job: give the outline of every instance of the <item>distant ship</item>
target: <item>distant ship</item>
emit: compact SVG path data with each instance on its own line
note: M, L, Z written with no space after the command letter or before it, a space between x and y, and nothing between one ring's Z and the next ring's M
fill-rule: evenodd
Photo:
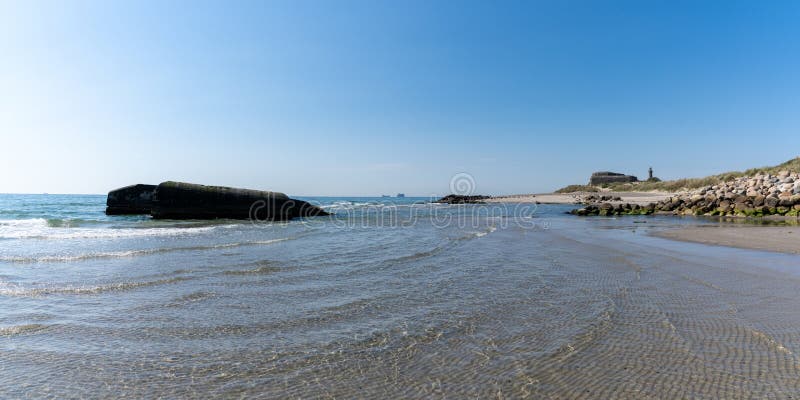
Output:
M380 197L387 198L392 197L389 195L383 195Z
M405 194L403 193L398 193L396 197L399 198L404 198L405 196Z

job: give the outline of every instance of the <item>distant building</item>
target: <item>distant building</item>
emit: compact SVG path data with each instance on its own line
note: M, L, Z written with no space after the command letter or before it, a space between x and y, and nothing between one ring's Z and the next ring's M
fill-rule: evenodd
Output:
M596 172L591 175L589 183L591 185L599 185L613 183L619 183L638 182L638 178L635 176L612 172L606 171L599 171L601 172Z

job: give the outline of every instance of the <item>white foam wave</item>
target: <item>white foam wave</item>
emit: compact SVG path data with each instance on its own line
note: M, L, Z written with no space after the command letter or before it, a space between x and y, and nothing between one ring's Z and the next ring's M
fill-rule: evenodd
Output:
M195 227L165 227L143 228L85 228L53 227L49 225L46 219L41 218L14 220L0 220L0 239L25 239L29 238L52 239L112 238L143 237L152 236L176 236L206 232L226 225Z
M136 289L143 287L178 283L190 279L186 277L174 277L174 278L155 280L151 281L129 282L119 282L93 286L69 286L25 287L5 282L0 282L0 295L16 297L35 297L51 295L92 295L115 291L124 291Z
M338 201L331 204L322 205L321 208L328 210L328 209L335 210L346 210L366 208L380 208L390 206L395 206L392 204L387 204L380 202L360 202L342 201Z
M496 231L497 228L495 227L490 227L487 231L475 233L475 237L478 238L485 236L491 233Z
M46 329L47 329L47 325L37 324L28 324L24 325L21 325L5 327L0 328L0 337L18 336L19 335L33 333Z

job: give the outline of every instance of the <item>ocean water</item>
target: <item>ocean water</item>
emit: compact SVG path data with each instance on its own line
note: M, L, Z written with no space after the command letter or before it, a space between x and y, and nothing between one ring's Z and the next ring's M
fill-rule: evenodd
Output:
M717 225L721 222L706 219L649 217L579 218L564 214L571 206L525 205L433 205L420 198L309 198L337 215L278 223L239 221L156 221L140 216L104 216L104 196L0 195L0 398L155 398L571 398L791 398L800 392L800 260L797 256L675 242L650 236L651 232L683 225Z

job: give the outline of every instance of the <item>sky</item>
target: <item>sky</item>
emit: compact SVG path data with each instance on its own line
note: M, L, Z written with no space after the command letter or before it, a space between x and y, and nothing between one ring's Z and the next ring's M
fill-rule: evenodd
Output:
M294 196L404 194L426 196L449 193L452 176L470 175L477 194L536 193L586 181L593 171L608 170L646 177L648 166L663 180L778 164L800 154L800 1L562 1L480 2L458 1L128 1L0 1L0 193L102 193L127 184L174 180L280 191Z

